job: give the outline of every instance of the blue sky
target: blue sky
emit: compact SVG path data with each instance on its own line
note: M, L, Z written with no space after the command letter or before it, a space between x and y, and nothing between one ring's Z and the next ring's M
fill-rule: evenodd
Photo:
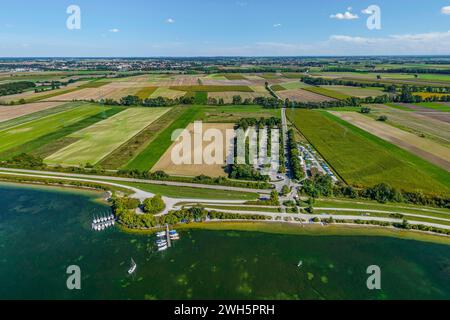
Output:
M312 1L292 0L112 0L42 0L38 1L20 0L11 1L1 0L0 23L0 57L31 56L216 56L239 55L245 56L294 55L441 54L450 54L450 0L375 0L371 1L317 0ZM369 30L366 25L368 15L361 12L373 3L381 8L381 30ZM65 22L69 16L66 12L68 5L78 5L81 10L81 30L68 30Z

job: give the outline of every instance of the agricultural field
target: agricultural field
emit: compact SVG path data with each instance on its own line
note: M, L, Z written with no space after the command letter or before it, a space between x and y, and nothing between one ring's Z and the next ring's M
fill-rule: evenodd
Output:
M158 161L170 146L172 143L171 137L173 132L178 129L184 129L190 123L198 119L202 106L190 106L188 107L182 107L182 112L178 112L168 121L169 125L164 128L163 130L158 132L157 136L153 138L153 140L142 149L143 150L123 167L126 169L136 169L142 171L149 171ZM173 113L170 110L169 114Z
M253 92L253 91L250 87L243 85L197 85L193 86L174 86L169 89L189 92Z
M408 191L421 190L426 193L435 194L444 194L450 192L450 173L384 140L356 127L341 119L325 111L291 109L287 111L288 118L338 174L342 179L351 185L358 186L371 186L384 182L396 188Z
M193 164L194 160L193 155L198 153L202 154L202 150L195 147L193 141L191 141L191 164L175 164L172 159L172 152L177 152L173 149L181 142L174 142L171 148L169 148L159 161L156 164L152 169L152 171L162 170L170 175L177 176L197 176L201 173L211 177L228 176L224 169L224 168L228 154L233 151L226 148L228 144L225 139L226 135L226 130L228 129L232 130L234 128L234 124L212 123L207 124L203 124L203 132L209 129L213 129L220 130L224 138L222 142L223 147L222 150L216 150L216 152L221 152L222 163L213 165ZM189 131L191 137L194 136L194 125L191 124L185 129ZM203 145L198 147L205 149L211 142L207 142L203 141ZM220 157L220 153L216 156Z
M140 90L136 92L136 96L137 96L141 99L146 99L150 97L158 88L156 87L147 87L143 88L139 89Z
M279 109L270 109L255 105L234 105L232 106L206 106L201 109L201 114L198 119L204 122L219 123L237 123L240 119L245 118L254 118L258 119L263 118L268 118L272 117L279 118L281 117L281 113Z
M340 100L344 100L350 98L350 96L339 92L328 89L329 88L321 87L309 86L302 89L311 92L328 97L333 99Z
M267 91L263 93L259 92L260 93L254 92L253 93L247 92L236 92L230 91L228 92L212 92L208 94L208 98L223 99L224 103L228 104L232 103L234 95L235 96L240 96L243 100L247 99L251 99L253 101L254 98L261 97L270 97L270 95Z
M76 82L68 85L59 89L52 90L41 92L35 93L34 90L28 91L21 93L13 95L5 96L0 97L0 104L5 104L19 101L23 99L26 103L30 103L47 99L80 90L81 86L82 86L88 82L79 81L81 82Z
M76 141L46 158L45 162L49 164L76 165L89 163L95 165L109 154L119 147L170 110L169 108L130 108L118 114L85 129L74 133L67 137L72 138Z
M416 114L425 116L429 118L448 123L450 123L450 119L449 106L442 103L425 103L409 104L403 103L401 104L397 103L388 105L390 106L404 110L407 110L415 113Z
M172 99L180 98L184 96L187 93L182 91L181 91L168 88L169 87L158 87L150 96L150 98L155 98L162 97Z
M334 100L334 99L325 96L321 94L319 94L302 89L294 89L292 90L286 90L277 92L277 94L282 100L288 99L292 101L305 102L320 102Z
M76 123L107 110L107 108L101 106L88 104L42 118L6 129L0 131L0 152L3 156L2 158L4 159L9 157L10 150L17 150L17 148L33 141L37 141L41 138L52 133L75 124Z
M450 149L432 141L424 138L420 139L415 135L411 133L397 128L383 122L377 121L371 118L355 112L343 112L331 111L332 114L350 123L355 126L404 149L450 172Z
M106 169L117 169L124 166L138 156L143 157L141 154L150 144L155 139L172 123L178 119L188 108L181 106L174 107L148 126L138 134L115 150L99 163L100 166ZM162 150L163 153L166 150Z
M346 86L332 85L330 86L321 86L322 88L331 90L343 94L343 95L357 97L362 98L380 96L385 94L387 93L383 92L381 88L365 88Z
M410 109L404 110L385 105L369 105L371 112L368 116L372 117L373 119L377 119L379 116L384 115L389 119L386 122L391 125L414 134L422 139L424 138L429 139L442 145L450 148L450 128L448 123L419 114Z
M62 104L57 102L43 102L39 103L35 103L22 105L0 106L0 122L2 122L17 118L23 116L45 110L54 108Z

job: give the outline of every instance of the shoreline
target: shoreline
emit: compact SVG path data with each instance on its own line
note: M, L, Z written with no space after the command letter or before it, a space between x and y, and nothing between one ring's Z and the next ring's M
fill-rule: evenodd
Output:
M316 225L309 225L301 227L297 224L276 221L268 221L264 222L258 221L216 221L209 222L182 224L176 225L172 227L181 230L199 230L222 231L232 231L255 232L285 235L324 236L381 237L389 237L403 240L407 240L441 244L450 246L450 237L431 233L414 230L405 230L367 225L341 224L336 224L324 226ZM159 231L164 229L163 227L146 230L140 229L131 229L125 226L119 224L118 227L122 232L139 235L151 235Z
M317 236L368 236L391 237L399 239L436 243L450 245L450 237L448 236L417 230L403 230L390 227L383 227L372 225L340 224L334 224L325 226L317 225L302 225L290 222L274 221L247 221L214 221L198 223L182 224L174 226L178 229L183 230L196 229L225 231L228 230L269 233L276 234ZM94 201L104 205L109 205L102 195L109 191L95 188L61 184L57 183L51 184L39 182L24 182L0 180L0 185L8 185L19 186L25 188L48 189L52 189L59 192L78 193L89 197ZM165 228L162 227L149 230L137 229L132 229L118 223L118 229L122 232L145 235L152 234Z

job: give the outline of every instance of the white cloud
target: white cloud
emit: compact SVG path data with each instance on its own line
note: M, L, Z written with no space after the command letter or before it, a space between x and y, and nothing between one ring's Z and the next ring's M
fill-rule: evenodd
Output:
M374 12L368 8L367 8L365 9L364 9L361 11L363 14L372 15Z
M173 18L168 18L166 21L166 23L172 24L176 22L175 21Z
M116 28L112 28L114 29L110 29L109 32L113 33L117 33L121 31L120 30Z
M450 6L446 6L441 9L441 13L446 15L450 15Z
M283 25L279 23L275 24L272 26L275 28L281 27Z
M357 16L359 15L354 14L349 11L344 12L346 13L339 13L330 15L330 18L334 19L343 20L352 20L360 18Z

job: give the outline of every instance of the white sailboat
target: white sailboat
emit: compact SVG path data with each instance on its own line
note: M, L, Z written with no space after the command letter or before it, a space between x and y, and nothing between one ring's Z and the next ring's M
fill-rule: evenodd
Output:
M128 274L131 275L134 273L135 273L136 269L137 269L137 265L133 259L131 259L131 266L129 270L128 269Z

